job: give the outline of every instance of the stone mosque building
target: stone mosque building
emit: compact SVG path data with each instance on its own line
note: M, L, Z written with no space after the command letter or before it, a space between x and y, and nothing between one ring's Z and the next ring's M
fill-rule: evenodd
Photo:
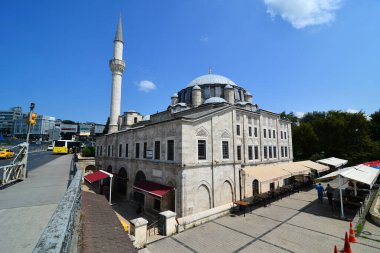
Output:
M171 96L171 102L165 111L145 116L136 111L130 111L120 114L121 84L125 63L122 59L123 49L122 26L120 17L114 44L114 58L109 62L112 73L112 91L109 133L96 139L96 167L116 174L112 188L114 192L128 200L139 201L147 211L157 212L168 210L176 212L178 217L183 217L239 200L255 193L264 192L284 184L285 177L273 175L271 180L257 180L254 176L247 177L244 169L249 168L261 168L257 165L291 162L293 158L292 149L291 123L277 114L260 108L254 103L253 94L227 77L210 73L197 77ZM261 166L263 171L266 166Z

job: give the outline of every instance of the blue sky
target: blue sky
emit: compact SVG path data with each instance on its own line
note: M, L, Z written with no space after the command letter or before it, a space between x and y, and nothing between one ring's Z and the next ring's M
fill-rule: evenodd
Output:
M127 65L123 79L121 112L132 108L145 115L166 109L170 102L170 96L184 87L195 78L206 73L210 65L214 73L226 76L251 92L254 100L262 108L276 112L307 112L317 110L323 111L334 109L355 111L362 110L369 114L379 109L380 79L380 0L357 1L353 0L186 0L129 0L33 1L1 0L0 8L0 110L19 105L26 111L31 101L35 102L37 113L78 121L93 121L104 124L109 113L111 86L111 73L107 64L113 53L113 44L119 12L123 16L124 55ZM156 89L143 91L139 85L144 80L154 83Z

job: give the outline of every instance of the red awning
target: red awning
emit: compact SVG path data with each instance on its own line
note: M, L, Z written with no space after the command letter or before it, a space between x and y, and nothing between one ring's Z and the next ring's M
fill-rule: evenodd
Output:
M145 192L150 194L154 196L162 198L163 196L172 190L173 190L173 187L162 185L154 182L148 181L141 181L137 183L136 183L134 187L135 190Z
M96 172L89 174L85 176L84 175L85 180L89 182L90 183L92 183L108 177L110 176L100 171L96 171Z
M363 165L372 166L377 166L375 167L380 166L380 160L376 160L378 161L372 161L364 163L363 164Z

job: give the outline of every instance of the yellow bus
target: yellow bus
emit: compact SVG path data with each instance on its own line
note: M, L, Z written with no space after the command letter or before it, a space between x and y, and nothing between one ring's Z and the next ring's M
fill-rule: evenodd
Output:
M77 141L67 140L58 140L54 142L53 153L56 154L65 154L72 153L74 150L74 148L80 148L81 144L81 143Z

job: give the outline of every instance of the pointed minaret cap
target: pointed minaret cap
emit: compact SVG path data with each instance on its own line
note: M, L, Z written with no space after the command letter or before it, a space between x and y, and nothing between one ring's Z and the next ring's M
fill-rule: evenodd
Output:
M115 41L118 41L123 42L122 29L122 24L121 13L119 16L118 27L117 25L117 30L115 38Z

